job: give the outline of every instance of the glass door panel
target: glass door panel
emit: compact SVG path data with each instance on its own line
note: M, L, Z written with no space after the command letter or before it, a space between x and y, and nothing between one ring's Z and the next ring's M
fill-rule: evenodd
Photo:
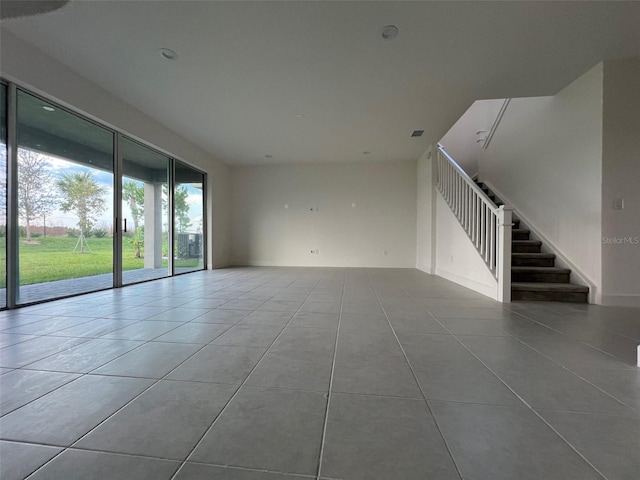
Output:
M175 274L204 269L204 264L205 232L204 205L204 174L176 160L175 162L174 201L174 270Z
M0 308L6 308L6 248L7 202L7 129L6 101L7 89L4 84L0 84Z
M18 304L22 304L113 287L113 133L92 123L25 92L18 90L17 121L18 149L18 212L19 219L18 260Z
M127 284L165 277L171 273L168 259L169 243L168 185L170 158L141 145L123 136L120 147L123 159L122 196L122 214L123 220L122 253L123 284Z

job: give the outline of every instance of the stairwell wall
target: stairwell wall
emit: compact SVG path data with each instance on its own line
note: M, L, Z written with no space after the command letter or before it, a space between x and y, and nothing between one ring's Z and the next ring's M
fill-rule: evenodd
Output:
M484 150L479 166L480 178L491 185L531 223L531 227L543 233L552 247L563 254L580 276L587 278L595 294L594 299L599 304L602 287L602 111L603 65L599 64L552 97L513 98L488 149Z
M480 134L486 138L502 107L505 99L493 99L491 100L479 100L473 103L469 108L442 138L439 142L447 152L465 171L470 177L474 177L478 172L478 162L481 157L484 141L478 141L479 136L477 132L484 131L484 135Z

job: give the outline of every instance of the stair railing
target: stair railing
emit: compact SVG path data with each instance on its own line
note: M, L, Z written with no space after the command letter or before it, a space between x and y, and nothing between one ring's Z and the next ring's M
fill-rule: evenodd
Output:
M484 150L488 149L490 143L500 124L508 106L512 98L508 98L504 100L500 110L493 124L486 137L482 146Z
M447 153L439 144L437 155L437 188L451 209L498 283L496 299L501 302L510 302L511 296L511 245L512 209L503 205L498 208L488 196Z

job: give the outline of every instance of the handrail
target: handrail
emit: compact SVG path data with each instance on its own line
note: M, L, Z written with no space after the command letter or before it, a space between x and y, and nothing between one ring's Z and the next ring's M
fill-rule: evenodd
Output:
M478 186L444 149L441 145L438 145L437 158L437 188L447 203L486 264L497 281L497 287L496 298L502 302L510 302L511 276L511 243L512 209L504 206L497 207L484 191Z
M484 150L488 149L490 143L500 123L511 100L511 98L505 99L495 120L484 141L482 148Z
M495 204L483 190L473 181L459 164L449 155L441 144L438 144L438 150L452 165L456 169L458 173L462 178L472 189L476 191L478 195L482 196L486 202L488 206L493 211L497 213L498 208Z

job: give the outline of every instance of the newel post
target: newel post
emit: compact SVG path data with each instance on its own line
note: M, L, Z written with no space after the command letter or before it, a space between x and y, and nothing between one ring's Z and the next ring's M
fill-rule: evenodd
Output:
M504 303L511 303L511 265L512 243L512 208L503 205L498 208L497 222L498 226L497 261L496 270L498 283L497 292L497 301Z

